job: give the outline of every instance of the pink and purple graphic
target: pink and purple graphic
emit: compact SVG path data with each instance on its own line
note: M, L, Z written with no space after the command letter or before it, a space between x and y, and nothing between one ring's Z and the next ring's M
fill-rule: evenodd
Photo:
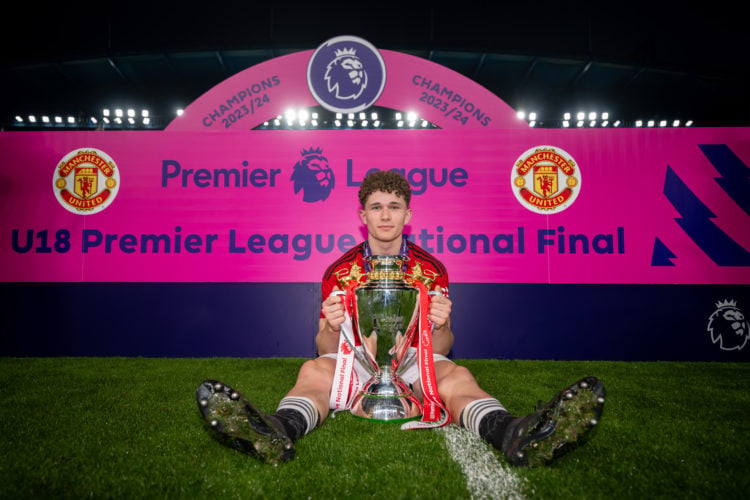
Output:
M453 281L475 283L650 283L740 284L750 282L750 216L741 182L750 160L750 134L745 129L685 129L677 130L626 130L420 131L406 134L398 131L331 131L268 133L229 132L224 134L176 133L17 133L0 135L0 148L7 163L23 167L6 171L1 227L2 281L315 282L330 261L364 238L358 216L357 187L372 169L396 169L404 174L413 187L413 222L407 229L409 237L439 258L451 269ZM553 145L571 154L585 181L574 203L560 213L543 214L531 212L516 198L510 176L518 156L536 145ZM116 163L121 184L117 198L104 212L79 216L60 207L50 182L62 157L77 148L104 150Z
M551 359L747 359L747 288L750 278L750 128L541 130L528 128L503 101L464 76L418 57L373 48L353 37L337 37L317 50L283 56L240 72L206 92L162 132L0 132L0 212L0 293L8 307L9 334L2 355L309 356L320 304L318 283L326 266L366 237L358 216L357 192L362 179L372 170L395 169L412 185L412 222L406 229L408 237L443 261L450 273L458 356ZM329 110L371 105L416 113L443 130L251 131L290 108L315 106L325 97ZM82 314L81 303L105 302L106 307L86 309L91 324L107 324L106 330L81 328L69 315Z
M0 134L0 148L4 162L0 251L4 264L0 279L7 282L215 282L316 282L327 263L365 237L357 216L357 189L364 176L373 169L395 169L403 173L414 189L414 219L407 236L444 261L454 281L472 283L744 284L750 282L750 189L749 185L750 133L749 129L661 129L537 130L527 128L501 100L467 78L423 59L375 48L356 37L336 37L314 51L287 55L245 70L206 92L163 132L45 132ZM308 83L324 94L359 107L359 97L386 107L417 112L444 130L298 131L248 131L292 106L316 105ZM49 180L70 152L100 151L116 165L116 175L100 181L117 187L117 199L99 213L67 211L60 206ZM80 182L97 182L95 167L79 171Z

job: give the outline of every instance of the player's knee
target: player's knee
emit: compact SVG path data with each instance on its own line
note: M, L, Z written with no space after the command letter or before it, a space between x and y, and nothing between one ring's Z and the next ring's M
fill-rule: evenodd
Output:
M439 381L439 386L448 389L452 387L461 386L465 385L465 384L474 382L474 377L468 369L462 366L450 363L450 366L447 366Z
M316 359L305 361L300 369L298 377L299 380L304 380L308 382L313 382L318 381L321 383L329 383L332 376L333 369L335 368L335 363L332 363L332 360L325 358L316 358Z

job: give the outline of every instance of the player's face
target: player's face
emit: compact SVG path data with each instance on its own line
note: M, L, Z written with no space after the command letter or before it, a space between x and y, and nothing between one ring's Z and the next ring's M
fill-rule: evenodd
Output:
M409 223L412 213L403 198L393 193L388 193L380 191L376 191L369 196L360 214L362 221L367 227L369 240L377 243L388 244L398 239L402 235L404 226Z

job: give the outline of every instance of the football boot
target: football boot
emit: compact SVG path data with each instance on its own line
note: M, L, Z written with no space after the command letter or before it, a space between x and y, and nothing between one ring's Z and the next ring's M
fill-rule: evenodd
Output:
M279 422L271 416L267 415L258 409L239 392L226 384L215 380L205 380L196 390L197 403L205 423L215 439L225 445L257 458L266 463L275 465L293 459L295 452L294 445Z
M502 450L511 464L518 466L536 466L546 464L578 445L584 436L599 423L602 414L606 391L602 382L595 377L586 377L563 389L545 405L539 405L536 411L524 417L519 417L509 424L503 439Z

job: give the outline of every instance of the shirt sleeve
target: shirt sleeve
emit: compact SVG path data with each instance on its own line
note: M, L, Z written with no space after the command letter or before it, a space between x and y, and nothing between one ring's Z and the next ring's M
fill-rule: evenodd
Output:
M438 285L441 288L443 293L446 297L449 297L449 280L447 274L442 274L434 280L433 284L432 282L431 290L435 290Z
M324 279L321 284L321 297L323 302L331 293L335 285L335 276L333 279L327 280ZM320 318L324 318L324 316L321 309L320 314Z

